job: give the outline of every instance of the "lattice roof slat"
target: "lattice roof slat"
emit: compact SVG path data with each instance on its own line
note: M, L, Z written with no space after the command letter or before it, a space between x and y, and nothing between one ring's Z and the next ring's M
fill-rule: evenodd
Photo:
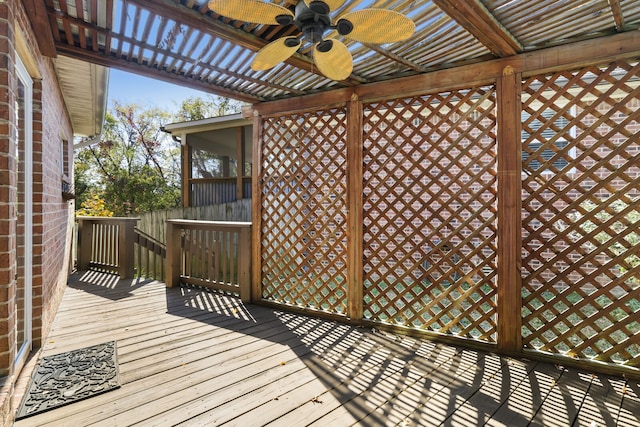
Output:
M322 76L313 62L313 48L307 43L285 63L266 71L254 71L249 67L256 51L279 37L299 35L299 30L293 25L287 27L251 24L219 16L209 11L205 0L26 0L47 9L50 31L38 34L40 46L53 45L57 53L102 65L121 69L250 102L283 98L429 72L461 65L615 33L640 30L640 3L634 0L573 0L569 3L546 0L522 0L517 2L504 0L357 0L346 2L331 15L335 18L345 13L369 7L384 8L406 14L416 25L416 32L405 42L376 46L367 45L332 34L347 45L354 58L353 74L346 81L336 82ZM297 0L273 0L277 5L294 7Z

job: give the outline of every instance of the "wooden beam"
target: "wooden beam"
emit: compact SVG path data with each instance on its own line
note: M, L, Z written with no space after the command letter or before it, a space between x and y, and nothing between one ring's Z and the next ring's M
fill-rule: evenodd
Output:
M79 48L60 43L57 47L58 52L72 57L78 59L107 67L114 68L152 78L210 93L215 93L219 95L251 103L260 101L262 99L253 95L229 89L215 84L189 78L140 64L123 59L119 59L115 57L106 56L102 53L97 53Z
M620 0L608 0L610 5L616 28L618 32L624 31L625 25L624 17L621 9Z
M497 20L479 0L433 0L434 4L469 32L479 41L498 57L505 57L517 54L523 51L523 47L519 41Z
M347 315L351 321L360 322L363 316L363 295L364 291L363 268L363 180L363 133L362 104L354 93L347 105L347 204L348 211L347 222Z
M522 233L521 217L522 213L521 174L522 165L521 146L521 86L522 76L514 72L512 66L506 66L502 75L497 81L497 121L498 205L498 243L497 247L498 295L498 345L501 350L508 353L518 353L522 347L522 335L521 331L522 319L521 308L522 304L520 267L521 263Z
M236 129L236 152L237 162L236 173L237 177L236 192L236 197L238 201L244 198L244 188L243 183L245 160L245 146L244 142L245 138L245 130L244 126L238 126Z
M471 87L491 83L501 76L505 66L512 66L515 72L520 73L525 77L536 74L583 67L589 65L623 59L632 59L640 56L640 31L631 31L597 38L521 54L505 58L462 66L393 80L368 84L352 88L363 102L417 95L439 91ZM325 92L324 97L330 96Z
M215 35L215 36L256 52L268 44L270 42L253 35L205 15L198 11L171 0L136 0L135 4L140 7L152 12L160 16L168 17L181 23ZM322 75L318 69L314 64L313 59L301 54L297 53L285 61L288 64L296 67L313 74ZM350 78L342 82L346 86L360 84L362 79Z
M155 58L160 55L164 56L167 54L165 49L160 48L155 44L149 43L143 40L139 40L119 34L111 34L106 30L94 24L72 17L67 16L63 18L66 25L70 24L77 25L81 32L85 29L94 33L103 35L109 39L113 38L119 41L119 45L127 44L130 46L139 46L139 52L153 52L151 60L145 61L140 57L133 57L131 53L131 48L129 53L125 54L119 51L109 51L103 46L99 49L86 49L86 47L80 47L75 49L87 50L90 54L101 55L101 51L105 51L104 55L116 58L139 65L145 65L153 69L162 70L168 67L160 63L156 63ZM210 63L198 63L202 68L206 68L210 73L214 71L234 78L239 79L259 85L281 90L294 94L303 94L304 92L291 87L285 86L255 78L251 78L239 73L234 72L224 68L218 67ZM195 63L196 60L191 57L176 53L171 53L174 62L179 59L185 63ZM62 43L59 39L60 49L73 49L75 46L74 42ZM177 72L172 74L185 76L181 73ZM55 17L58 14L51 14Z
M252 278L251 282L252 290L251 294L252 302L260 302L262 298L262 235L261 231L262 227L262 199L261 195L262 188L261 184L262 172L262 141L263 133L261 128L262 124L262 120L258 114L254 111L253 120L253 151L252 155L253 159L252 172L252 243Z
M181 185L182 189L182 204L184 208L190 207L191 199L191 187L190 185L192 177L192 171L191 150L187 142L187 134L185 133L181 135L181 149L182 171L182 181Z
M294 98L290 98L274 101L261 103L253 105L253 111L261 116L269 116L275 114L288 114L293 112L319 108L330 108L334 106L341 106L351 99L353 94L354 88L343 88Z
M343 105L350 100L354 91L363 103L387 99L420 95L439 91L466 88L493 83L502 76L502 70L507 66L513 67L514 71L526 77L530 75L582 67L593 64L640 57L640 31L632 31L604 37L578 42L514 56L507 58L471 64L393 80L367 84L352 88L338 89L304 96L254 104L243 111L247 119L252 113L266 116L312 109L322 106Z
M44 0L22 0L26 12L33 30L33 32L41 54L47 57L56 57L57 55L53 36L53 32L50 25L46 7Z
M377 45L366 43L362 44L371 50L376 52L385 57L399 64L401 64L415 71L422 72L426 72L426 68L423 66L400 56L396 54L385 49L379 45Z
M181 239L180 226L171 220L166 220L166 248L165 281L167 289L168 288L180 286L181 266L182 240Z

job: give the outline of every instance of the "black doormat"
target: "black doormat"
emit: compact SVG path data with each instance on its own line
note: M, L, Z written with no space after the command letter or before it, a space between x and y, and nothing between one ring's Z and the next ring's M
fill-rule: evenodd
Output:
M16 419L24 418L106 392L120 387L117 358L117 350L115 341L97 345L42 358L33 373L28 387L19 409L16 415Z

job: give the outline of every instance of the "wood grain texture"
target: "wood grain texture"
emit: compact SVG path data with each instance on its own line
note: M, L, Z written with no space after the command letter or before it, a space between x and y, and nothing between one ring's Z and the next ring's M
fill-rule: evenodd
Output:
M525 425L529 422L548 424L578 420L580 425L603 420L610 426L640 426L639 383L617 378L565 370L548 364L522 361L423 340L383 333L242 303L237 299L192 286L167 288L159 281L123 281L104 273L88 272L72 277L41 355L46 356L113 339L117 341L122 388L17 422L15 427L74 425L331 425L436 425L443 423L470 425ZM17 384L21 391L30 373L24 371Z

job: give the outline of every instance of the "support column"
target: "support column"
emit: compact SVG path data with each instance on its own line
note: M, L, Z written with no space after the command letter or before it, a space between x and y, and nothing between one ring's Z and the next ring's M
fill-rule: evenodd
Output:
M78 271L85 271L89 269L91 260L92 251L93 229L93 220L82 218L78 218L78 228L77 257Z
M191 199L190 201L191 196L190 185L192 177L191 156L191 152L187 143L187 135L184 133L181 137L182 144L181 148L182 166L182 203L184 208L190 207Z
M251 240L252 244L252 282L252 288L251 297L253 302L259 302L262 298L262 237L261 233L262 205L261 181L262 175L262 120L258 112L259 111L253 110L253 157L252 180L252 236Z
M347 104L347 204L348 208L347 223L347 292L348 299L347 316L353 321L360 321L363 316L363 241L363 175L363 139L362 116L362 104L355 92Z
M245 131L244 126L239 126L236 130L236 140L237 164L236 173L237 177L236 186L236 199L239 200L243 199L245 197L244 193L243 182L245 163L245 147L244 143L245 135Z
M181 268L181 253L182 249L181 238L181 227L170 220L166 220L166 266L165 283L168 288L179 286L180 282Z
M135 252L135 227L138 221L138 218L128 218L120 221L118 225L119 229L118 244L118 252L119 256L118 263L118 270L120 278L125 279L129 279L134 277L135 268L134 264Z
M522 228L521 223L522 201L521 190L522 186L521 175L522 162L521 131L521 73L515 73L511 65L503 69L503 74L497 81L497 89L498 109L497 114L498 144L497 153L498 167L498 345L503 352L516 353L522 351L522 321L521 268Z

